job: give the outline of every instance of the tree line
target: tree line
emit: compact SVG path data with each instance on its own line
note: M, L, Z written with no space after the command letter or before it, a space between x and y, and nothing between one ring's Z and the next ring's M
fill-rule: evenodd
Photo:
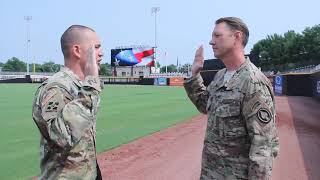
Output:
M15 57L13 57L9 59L4 63L0 63L0 67L2 68L2 71L11 72L27 72L27 63L26 63L19 59ZM36 72L58 72L60 69L61 64L56 64L53 62L51 61L49 61L42 64L29 64L29 71L31 72L35 71Z
M320 63L320 24L312 27L308 27L304 29L302 33L296 33L295 31L291 30L283 34L284 35L278 34L268 35L266 38L261 40L254 45L250 53L254 57L259 59L262 70L284 71L300 67L312 65L316 65Z
M19 59L15 57L13 57L9 59L8 58L7 62L3 63L0 62L0 66L2 71L7 72L27 72L27 63L26 63ZM54 73L59 71L63 66L59 64L57 64L52 61L48 61L41 64L37 63L33 64L29 64L29 72L43 72ZM111 76L111 68L110 64L106 63L105 64L101 64L99 74L105 76Z
M4 72L27 72L27 64L21 60L15 57L13 57L9 59L8 58L7 62L3 63L0 62L0 66ZM29 64L29 72L45 72L54 73L59 71L62 66L62 65L54 63L53 61L47 61L49 62L45 62L42 64L37 63L33 64ZM185 64L181 66L177 66L173 64L167 66L167 70L168 73L173 72L178 72L187 73L191 66L190 64ZM101 64L99 74L105 76L111 76L112 74L112 68L110 64L108 63L103 63L105 64ZM166 72L166 67L164 66L163 66L159 69L162 73ZM160 63L158 61L157 63L157 67L160 67Z

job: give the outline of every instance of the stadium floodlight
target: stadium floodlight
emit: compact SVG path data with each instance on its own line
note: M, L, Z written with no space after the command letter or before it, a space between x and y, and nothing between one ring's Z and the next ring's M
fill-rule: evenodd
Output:
M26 33L27 39L27 61L26 59L27 63L26 61L27 65L27 75L29 75L29 59L30 61L29 57L30 53L29 54L30 48L30 40L31 42L30 37L30 23L32 19L32 16L24 16L24 20L26 21L27 31L27 35Z
M160 11L160 7L152 7L151 11L153 12L151 13L155 15L155 47L157 47L157 11L158 13Z
M155 67L157 67L156 59L156 55L157 41L157 12L161 11L160 10L160 7L152 7L151 9L151 13L154 14L155 20L155 26L154 30L155 30L154 36L155 40L154 39L155 43L154 47L155 49L154 56L153 56L155 64Z

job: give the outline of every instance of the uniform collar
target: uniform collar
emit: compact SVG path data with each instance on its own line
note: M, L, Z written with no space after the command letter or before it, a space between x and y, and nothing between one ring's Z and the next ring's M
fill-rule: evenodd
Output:
M217 74L218 76L216 80L216 85L218 88L216 89L220 89L222 87L226 87L227 90L229 90L236 86L239 81L240 81L239 76L243 70L245 70L248 65L249 65L250 61L250 60L247 56L246 59L244 63L242 63L228 82L224 83L224 74L226 73L227 69L225 68L220 72Z
M235 86L242 80L240 79L239 78L239 74L240 76L241 72L245 70L248 66L250 62L250 61L249 57L246 57L245 61L241 65L236 71L229 81L223 85L227 88L227 90L233 89L232 88ZM223 72L226 72L226 68L225 71Z
M78 76L74 73L67 67L62 67L61 71L68 75L77 86L82 87L82 82Z

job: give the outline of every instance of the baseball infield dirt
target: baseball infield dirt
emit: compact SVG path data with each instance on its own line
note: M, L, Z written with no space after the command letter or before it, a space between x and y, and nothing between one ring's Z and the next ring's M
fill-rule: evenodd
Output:
M109 151L99 154L98 160L101 168L104 179L111 180L194 180L199 179L201 163L201 155L206 124L206 116L200 115L190 120L161 131L142 138ZM280 141L280 153L275 162L272 178L274 180L303 180L305 179L316 180L320 179L320 112L320 103L308 97L276 97L277 123Z

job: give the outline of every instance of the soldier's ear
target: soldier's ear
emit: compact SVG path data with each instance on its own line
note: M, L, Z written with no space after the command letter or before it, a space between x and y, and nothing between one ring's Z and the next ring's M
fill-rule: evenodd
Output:
M79 45L76 44L72 46L72 54L79 59L80 59L81 55L81 49Z
M236 41L242 42L242 36L243 36L242 32L238 31L237 30L234 34Z

